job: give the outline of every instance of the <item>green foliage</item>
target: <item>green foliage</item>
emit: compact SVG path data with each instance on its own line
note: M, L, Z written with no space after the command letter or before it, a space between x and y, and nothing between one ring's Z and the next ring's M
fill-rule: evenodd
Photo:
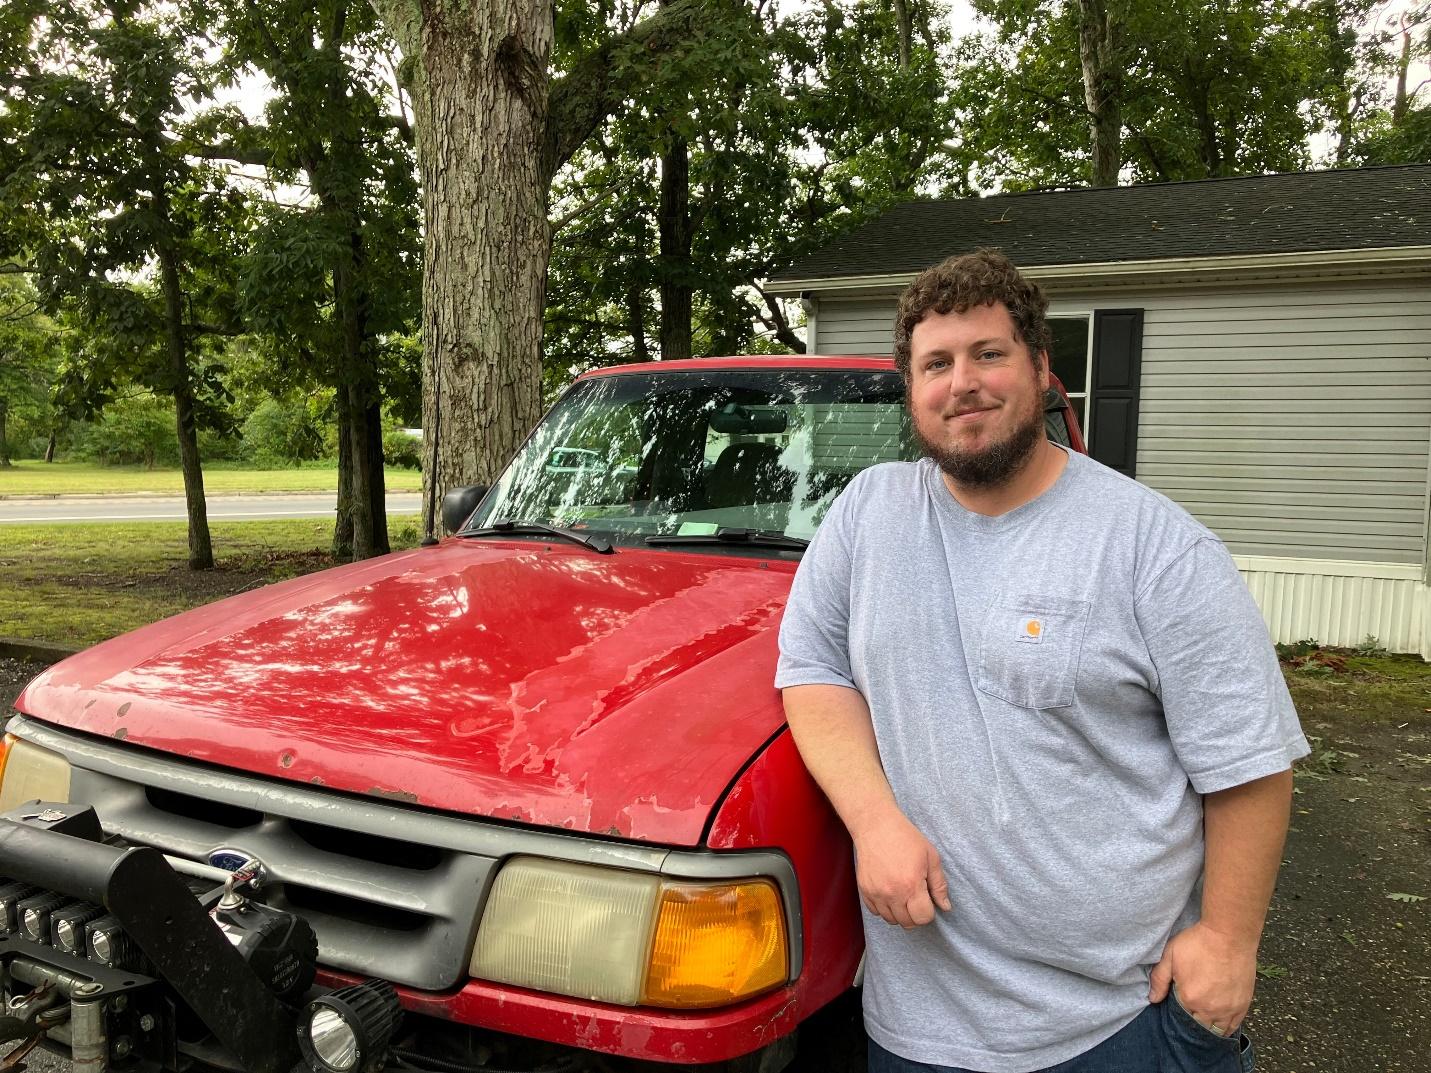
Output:
M151 469L159 465L172 466L178 463L178 450L173 406L149 392L113 400L96 420L83 425L77 434L73 456L107 465L141 465Z
M387 344L388 336L414 333L419 307L421 262L415 165L406 132L390 113L395 108L380 65L386 46L370 4L353 0L267 0L240 6L208 0L189 0L197 16L224 45L219 67L231 81L257 69L275 90L258 124L230 109L212 109L188 131L190 143L207 156L262 164L269 182L301 185L311 195L299 203L276 198L259 206L238 283L238 306L268 365L268 376L283 387L367 380L376 392L390 380L409 393L408 351Z
M1314 638L1306 638L1295 642L1280 643L1275 646L1279 660L1288 661L1302 659L1319 650L1322 645Z
M384 422L383 447L384 460L387 465L416 469L420 469L422 464L422 438L415 436L405 428L392 422Z
M797 339L784 307L766 301L757 285L773 272L915 192L939 172L948 119L944 71L938 54L948 43L942 4L912 0L913 22L903 55L898 20L890 5L872 0L847 0L755 15L723 13L724 23L705 46L661 68L626 110L607 123L558 177L551 194L556 231L548 277L545 350L547 395L582 369L658 355L663 288L693 290L692 351L697 354L790 348ZM558 62L631 24L642 4L620 3L606 6L604 19L585 6L558 6ZM661 205L661 178L664 167L686 168L686 208ZM674 211L681 216L663 238L663 215Z
M49 398L49 387L63 352L62 331L40 312L37 295L28 280L17 276L0 276L0 463L15 458L31 457L43 452L46 438L54 423L54 414Z
M1124 182L1172 181L1301 169L1312 165L1312 138L1332 137L1336 162L1347 161L1356 125L1368 123L1379 92L1383 55L1357 35L1373 6L1370 0L1227 0L1211 5L1199 0L1113 0L1106 5L1117 32ZM1080 9L1075 0L979 0L975 8L993 24L993 30L962 41L952 96L958 118L949 193L1085 184L1089 174L1089 129L1079 48Z
M1357 655L1365 657L1380 657L1389 655L1388 651L1373 634L1367 634L1361 642L1354 649Z
M1431 106L1408 111L1400 120L1393 120L1390 111L1379 112L1369 120L1356 145L1355 151L1360 162L1369 165L1387 165L1431 162Z
M283 399L269 398L260 403L246 419L242 428L243 457L261 466L289 465L331 456L329 445L333 434L331 419L325 421L315 400L291 393Z
M226 393L213 339L233 325L232 260L243 244L245 206L221 173L186 157L173 134L191 108L211 93L213 72L204 42L181 9L159 2L107 6L97 0L14 0L0 26L0 49L15 61L3 67L6 105L0 113L0 153L10 167L0 170L0 253L30 260L40 307L64 329L66 342L57 370L54 397L61 413L72 418L95 414L118 395L140 390L174 397L194 430L230 431ZM168 455L144 406L128 405L115 415L109 438L81 445L95 458L134 457L148 463ZM200 527L194 565L206 565L208 537ZM178 436L171 416L168 440Z

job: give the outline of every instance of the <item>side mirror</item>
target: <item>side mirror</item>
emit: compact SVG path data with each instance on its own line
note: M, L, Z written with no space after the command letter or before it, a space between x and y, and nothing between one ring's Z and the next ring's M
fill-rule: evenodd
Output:
M458 487L447 492L443 497L441 510L444 529L449 534L458 531L476 508L489 489L490 485L473 485Z

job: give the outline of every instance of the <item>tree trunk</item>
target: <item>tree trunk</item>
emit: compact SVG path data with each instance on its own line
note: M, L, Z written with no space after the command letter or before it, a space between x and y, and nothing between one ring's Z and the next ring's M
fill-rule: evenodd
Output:
M382 430L382 409L380 400L371 399L365 415L367 483L370 495L368 511L372 519L371 555L381 555L389 553L391 549L386 515L384 462Z
M628 327L633 343L633 360L640 362L650 361L650 353L645 334L645 323L641 287L634 282L627 288L626 299L626 308Z
M169 364L169 382L175 405L175 424L179 439L179 465L183 472L183 493L189 518L189 569L213 569L213 541L209 537L209 510L203 497L203 466L199 460L199 429L193 396L193 385L189 381L189 348L183 323L183 289L179 281L179 261L166 234L156 244L159 255L159 282L165 296L165 343ZM160 220L169 220L169 202L161 195L155 198L155 211Z
M337 391L345 398L347 415L348 506L351 523L352 559L362 559L386 553L389 549L385 509L381 437L381 409L375 357L368 334L368 297L360 285L363 250L361 234L351 231L349 241L335 261L333 272L334 303L341 326L341 347ZM376 467L373 460L373 441L376 440ZM335 206L333 212L342 213L342 208Z
M57 445L57 433L52 429L49 434L46 449L44 456L44 462L53 464Z
M901 71L909 69L911 56L912 19L908 4L910 0L892 0L898 28L899 67Z
M543 164L553 23L551 4L539 0L474 0L468 3L378 4L407 54L419 62L413 97L424 210L423 342L431 375L423 385L423 427L439 437L436 474L425 474L425 482L437 481L437 499L451 486L491 482L514 453L541 413L541 342L546 270L550 249L547 209L550 176ZM437 378L441 378L441 414L434 401Z
M668 65L670 56L697 47L721 18L750 18L749 8L726 0L678 0L582 57L555 86L547 75L553 35L552 4L535 0L371 0L404 55L403 73L412 96L424 207L424 427L439 440L436 471L424 474L425 491L493 480L516 450L541 412L541 332L550 244L546 209L551 179L605 118L626 105L634 88Z
M0 396L0 467L11 467L11 461L8 450L7 435L8 402L6 398Z
M1210 88L1206 82L1198 79L1190 70L1185 73L1186 100L1193 113L1199 141L1199 158L1205 170L1204 177L1216 177L1221 174L1222 157L1215 120L1212 114L1210 95Z
M1328 70L1330 106L1334 119L1336 134L1334 166L1343 168L1349 160L1355 131L1354 124L1355 114L1359 105L1359 89L1354 92L1356 58L1354 52L1357 42L1356 28L1344 24L1342 5L1336 0L1317 0L1315 10L1328 44Z
M689 200L689 147L685 138L671 131L669 142L663 151L660 164L659 248L658 267L660 306L660 347L662 360L688 359L692 354L692 325L691 250L693 233Z
M202 469L197 440L196 411L187 358L187 347L183 318L183 299L176 256L166 239L157 244L165 306L165 325L169 377L175 405L176 425L188 520L188 564L191 570L206 570L215 567L207 518ZM155 205L161 218L167 218L167 205L161 202Z
M1096 187L1116 186L1122 163L1121 147L1123 74L1118 58L1121 28L1108 8L1106 0L1079 0L1080 26L1080 55L1086 103L1090 126L1091 184Z
M337 421L338 481L336 518L332 544L332 553L334 558L347 561L353 559L353 509L352 476L354 465L351 455L349 426L351 422L346 393L339 389L335 394L335 406Z
M1411 64L1411 35L1409 29L1402 29L1402 50L1397 64L1393 104L1391 111L1391 121L1393 126L1401 124L1405 118L1409 107L1408 84L1409 71Z

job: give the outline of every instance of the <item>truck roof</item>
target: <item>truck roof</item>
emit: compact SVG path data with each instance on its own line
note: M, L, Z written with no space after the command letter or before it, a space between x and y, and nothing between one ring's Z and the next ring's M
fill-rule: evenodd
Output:
M893 358L887 355L775 355L726 356L634 363L592 370L582 374L578 379L651 370L656 367L663 371L702 371L714 369L748 368L789 369L851 369L894 370Z

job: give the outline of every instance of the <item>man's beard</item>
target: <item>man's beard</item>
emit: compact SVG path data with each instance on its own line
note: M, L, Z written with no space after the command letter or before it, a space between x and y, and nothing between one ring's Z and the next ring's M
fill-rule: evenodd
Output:
M1040 407L1034 406L1026 420L1014 428L1008 437L977 451L962 450L935 444L925 437L916 422L912 422L915 434L923 450L955 484L975 488L993 488L1007 483L1032 457L1041 441L1045 438L1044 415Z

